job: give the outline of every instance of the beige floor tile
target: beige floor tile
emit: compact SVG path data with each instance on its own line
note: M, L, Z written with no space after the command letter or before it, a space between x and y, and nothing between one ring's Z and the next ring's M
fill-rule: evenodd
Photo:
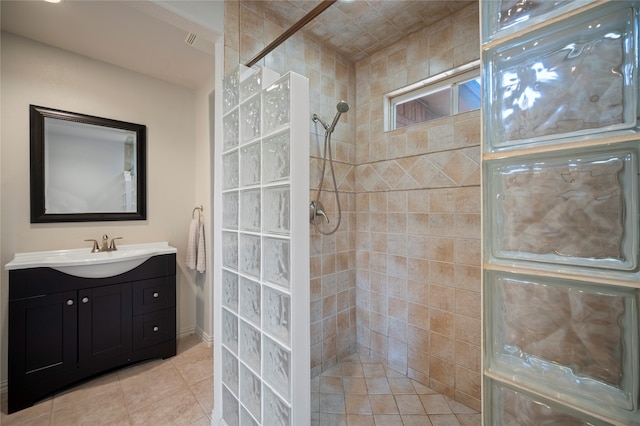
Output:
M211 424L211 420L208 416L204 416L188 424L188 426L210 426Z
M79 404L85 399L106 392L116 389L119 389L120 385L118 375L117 373L110 373L86 382L55 395L53 398L53 410L57 409L69 404Z
M405 377L403 378L388 378L388 380L392 393L397 394L417 394L412 384L410 379Z
M391 394L391 390L387 378L365 378L367 389L369 394Z
M369 397L371 408L373 414L398 414L399 412L393 395L371 395L370 393Z
M441 415L429 415L429 418L433 426L461 426L457 419L455 415L451 414L445 414Z
M320 413L329 413L346 414L345 399L344 395L338 394L326 394L320 393Z
M325 377L323 375L320 379L320 393L344 393L343 382L342 377L337 377L329 376Z
M346 414L328 413L322 413L321 411L319 421L319 426L347 426L347 418Z
M401 415L402 420L404 426L432 426L428 416L426 415Z
M188 384L194 383L200 381L204 377L208 377L213 375L213 349L203 344L196 341L195 344L179 344L179 351L177 355L170 359Z
M402 415L410 415L415 414L420 415L422 414L427 415L420 399L417 395L395 395L396 403L398 407L399 413Z
M213 376L208 378L190 386L190 388L199 403L207 415L211 415L213 408L213 385Z
M345 396L346 412L348 414L372 414L372 411L368 395L356 394L350 394Z
M479 413L474 413L472 414L456 414L456 416L459 422L462 426L481 426L482 422L481 414Z
M334 377L342 377L342 370L340 365L335 365L320 374L321 377L333 376Z
M387 366L383 366L384 368L385 373L386 377L391 378L406 378L406 375Z
M417 394L435 394L438 393L434 390L414 380L410 380Z
M345 363L342 367L342 371L343 377L364 377L363 366L361 363Z
M125 398L128 407L130 411L134 411L151 403L164 399L168 396L187 389L186 383L173 364L169 363L156 363L148 365L147 367L120 373L120 382Z
M374 418L376 426L404 426L400 415L375 415Z
M343 380L344 394L366 394L368 393L366 385L365 377L344 377Z
M464 405L446 396L445 395L445 399L450 407L453 413L458 414L473 414L477 412L471 408Z
M197 420L207 415L197 402L196 398L190 390L186 389L159 400L148 404L136 410L131 410L130 414L133 426L138 425L142 426L151 425L185 425Z
M65 405L52 411L51 422L51 426L88 425L106 425L127 418L128 414L123 393L120 388L116 388L84 399L79 403Z
M8 426L32 424L43 425L48 425L50 420L52 404L52 398L49 398L37 403L30 407L12 414L6 414L8 410L8 404L7 395L6 393L2 395L2 412L0 415L0 425Z
M386 378L386 374L383 365L378 363L374 364L363 364L362 366L365 377L370 378Z
M437 394L431 395L419 395L425 410L427 414L453 414L443 395Z
M373 415L356 414L347 414L347 420L348 426L375 426L375 421Z

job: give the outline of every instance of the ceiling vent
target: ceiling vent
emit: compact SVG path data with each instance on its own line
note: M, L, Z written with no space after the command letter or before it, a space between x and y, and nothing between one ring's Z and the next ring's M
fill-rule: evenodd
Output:
M211 55L215 54L214 53L214 43L208 40L198 36L197 34L189 32L185 39L185 43L193 47L194 48Z

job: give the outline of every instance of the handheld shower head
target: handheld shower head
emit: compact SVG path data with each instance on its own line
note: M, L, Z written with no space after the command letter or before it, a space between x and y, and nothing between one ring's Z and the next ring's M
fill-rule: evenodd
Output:
M333 132L338 121L342 113L345 113L349 111L349 104L345 101L341 101L337 104L336 109L337 107L337 113L327 131L331 134Z
M339 111L341 113L345 113L349 111L349 104L345 101L340 101L337 105L337 111Z

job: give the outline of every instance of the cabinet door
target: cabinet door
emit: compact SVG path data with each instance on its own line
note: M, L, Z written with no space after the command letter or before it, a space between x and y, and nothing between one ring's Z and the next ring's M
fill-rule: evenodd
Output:
M77 310L76 291L57 293L13 301L10 302L10 319L11 325L9 341L10 354L12 365L11 374L20 375L39 375L57 373L76 368L77 360L76 340L77 332Z
M96 367L103 364L109 364L114 358L127 353L131 351L132 343L132 322L131 283L120 284L86 289L78 291L78 317L79 321L78 332L79 339L78 348L81 368L89 366Z

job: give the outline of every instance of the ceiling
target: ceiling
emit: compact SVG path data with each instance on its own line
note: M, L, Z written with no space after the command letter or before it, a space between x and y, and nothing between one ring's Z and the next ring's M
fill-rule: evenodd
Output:
M223 2L219 0L168 0L120 1L110 0L74 1L64 0L56 5L42 1L0 0L1 26L2 30L180 85L195 88L212 75L214 70L213 44L223 33ZM451 0L444 1L424 0L359 0L351 2L338 1L302 29L355 62L395 42L409 34L439 21L445 17L477 1ZM253 3L262 7L285 28L290 27L318 4L320 0L241 0L249 6ZM190 33L195 35L195 41L185 42Z
M302 29L311 34L318 40L328 44L354 62L369 56L377 51L394 43L409 34L434 24L455 12L479 0L447 0L443 1L429 0L368 0L346 1L339 0ZM298 0L260 0L256 2L263 4L264 8L291 26L317 5L318 1Z
M214 73L213 43L222 35L223 3L216 1L192 1L188 0L174 1L69 1L53 4L38 0L0 0L0 9L2 30L154 77L190 88L196 88ZM184 42L190 32L197 36L191 45Z

